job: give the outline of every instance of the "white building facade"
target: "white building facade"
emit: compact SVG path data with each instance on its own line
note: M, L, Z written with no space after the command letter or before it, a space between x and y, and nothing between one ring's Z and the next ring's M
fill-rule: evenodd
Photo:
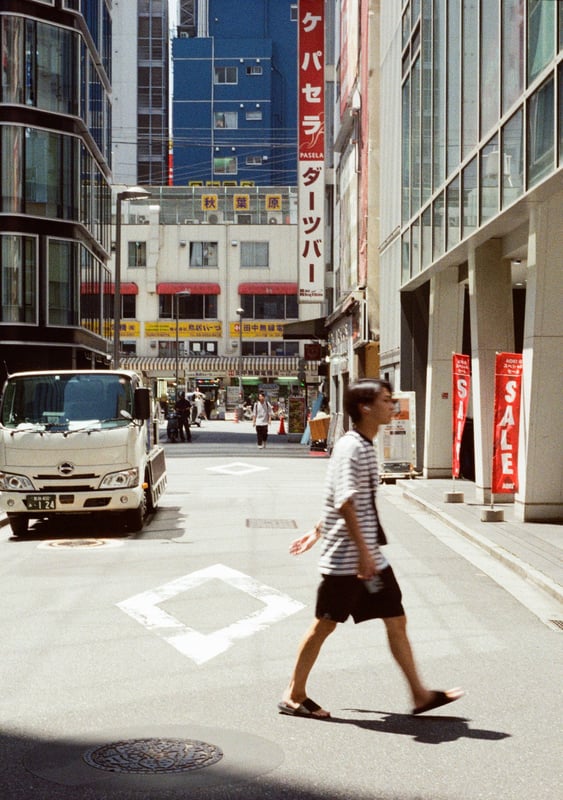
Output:
M562 64L563 14L561 3L515 0L500 3L487 0L412 0L403 3L381 2L381 259L381 370L399 389L416 391L420 462L426 477L451 476L452 402L451 356L454 351L472 357L472 393L469 412L474 433L466 454L473 467L478 501L490 500L495 352L523 354L523 386L520 428L518 490L512 497L518 516L525 521L563 518L562 419L563 370L561 366L563 319L560 309L563 285Z
M180 388L193 389L197 381L212 380L224 388L237 385L239 377L244 385L276 384L280 397L306 382L318 384L318 360L303 361L303 343L283 340L284 324L318 316L318 307L297 305L297 203L295 187L148 187L151 198L124 202L121 229L121 293L120 364L140 370L159 384L159 390Z

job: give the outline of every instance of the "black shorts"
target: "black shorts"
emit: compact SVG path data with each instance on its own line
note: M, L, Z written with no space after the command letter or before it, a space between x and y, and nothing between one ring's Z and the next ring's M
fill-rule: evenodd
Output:
M322 580L318 588L315 616L319 619L329 619L336 622L345 622L350 614L356 623L378 618L386 618L403 616L405 612L402 605L402 594L392 569L389 565L379 573L385 587L377 593L369 593L363 581L354 576L343 576L323 575Z

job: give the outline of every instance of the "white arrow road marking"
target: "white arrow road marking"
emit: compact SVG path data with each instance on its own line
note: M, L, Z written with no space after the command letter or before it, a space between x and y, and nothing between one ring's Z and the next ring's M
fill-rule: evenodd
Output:
M148 629L155 633L197 664L202 664L229 649L237 640L246 638L293 614L302 609L304 605L273 588L260 583L245 574L221 564L217 564L181 577L161 586L134 596L117 604L119 608ZM183 623L160 608L158 604L213 579L218 579L264 603L264 608L209 634L203 634Z
M246 475L253 472L267 470L268 467L259 466L241 462L233 462L223 466L205 468L209 471L234 475L240 475L238 476Z

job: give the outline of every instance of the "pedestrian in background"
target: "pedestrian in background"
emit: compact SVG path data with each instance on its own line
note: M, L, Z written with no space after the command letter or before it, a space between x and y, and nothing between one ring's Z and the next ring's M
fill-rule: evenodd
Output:
M175 404L175 410L178 416L178 423L179 433L181 441L186 441L191 442L192 440L190 426L190 419L191 405L183 391L179 393L178 398Z
M203 419L207 419L204 408L204 396L202 392L197 388L194 394L194 401L196 406L197 414L197 419L201 420Z
M328 465L323 518L313 531L294 541L289 549L292 554L304 553L322 536L323 542L319 565L322 578L317 593L315 619L300 645L292 677L278 708L282 714L328 719L331 714L307 696L306 684L311 670L327 637L351 615L355 623L378 618L384 621L391 652L408 683L413 701L412 714L419 714L454 701L463 695L462 690L434 691L426 688L419 675L407 634L405 613L402 604L402 594L391 567L380 548L387 541L379 523L375 500L379 475L373 440L380 425L390 423L395 407L388 381L366 380L351 385L346 392L345 405L354 427L336 442Z
M253 406L252 423L256 430L257 444L258 448L265 448L268 436L268 427L271 420L272 410L270 403L266 400L264 392L260 391L258 394L258 399Z

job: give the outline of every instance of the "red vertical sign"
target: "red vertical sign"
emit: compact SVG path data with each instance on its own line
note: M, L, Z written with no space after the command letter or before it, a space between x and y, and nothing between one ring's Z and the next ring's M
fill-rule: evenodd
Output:
M518 492L518 449L522 367L522 354L496 353L495 375L494 422L493 441L492 494Z
M460 451L463 432L465 425L467 414L470 386L470 356L453 353L453 362L452 366L453 376L452 408L453 418L452 477L457 478L460 474Z
M324 166L325 137L324 34L324 0L299 0L298 87L299 91L298 110L299 115L298 150L299 226L299 303L317 303L324 300L324 192L325 185Z

